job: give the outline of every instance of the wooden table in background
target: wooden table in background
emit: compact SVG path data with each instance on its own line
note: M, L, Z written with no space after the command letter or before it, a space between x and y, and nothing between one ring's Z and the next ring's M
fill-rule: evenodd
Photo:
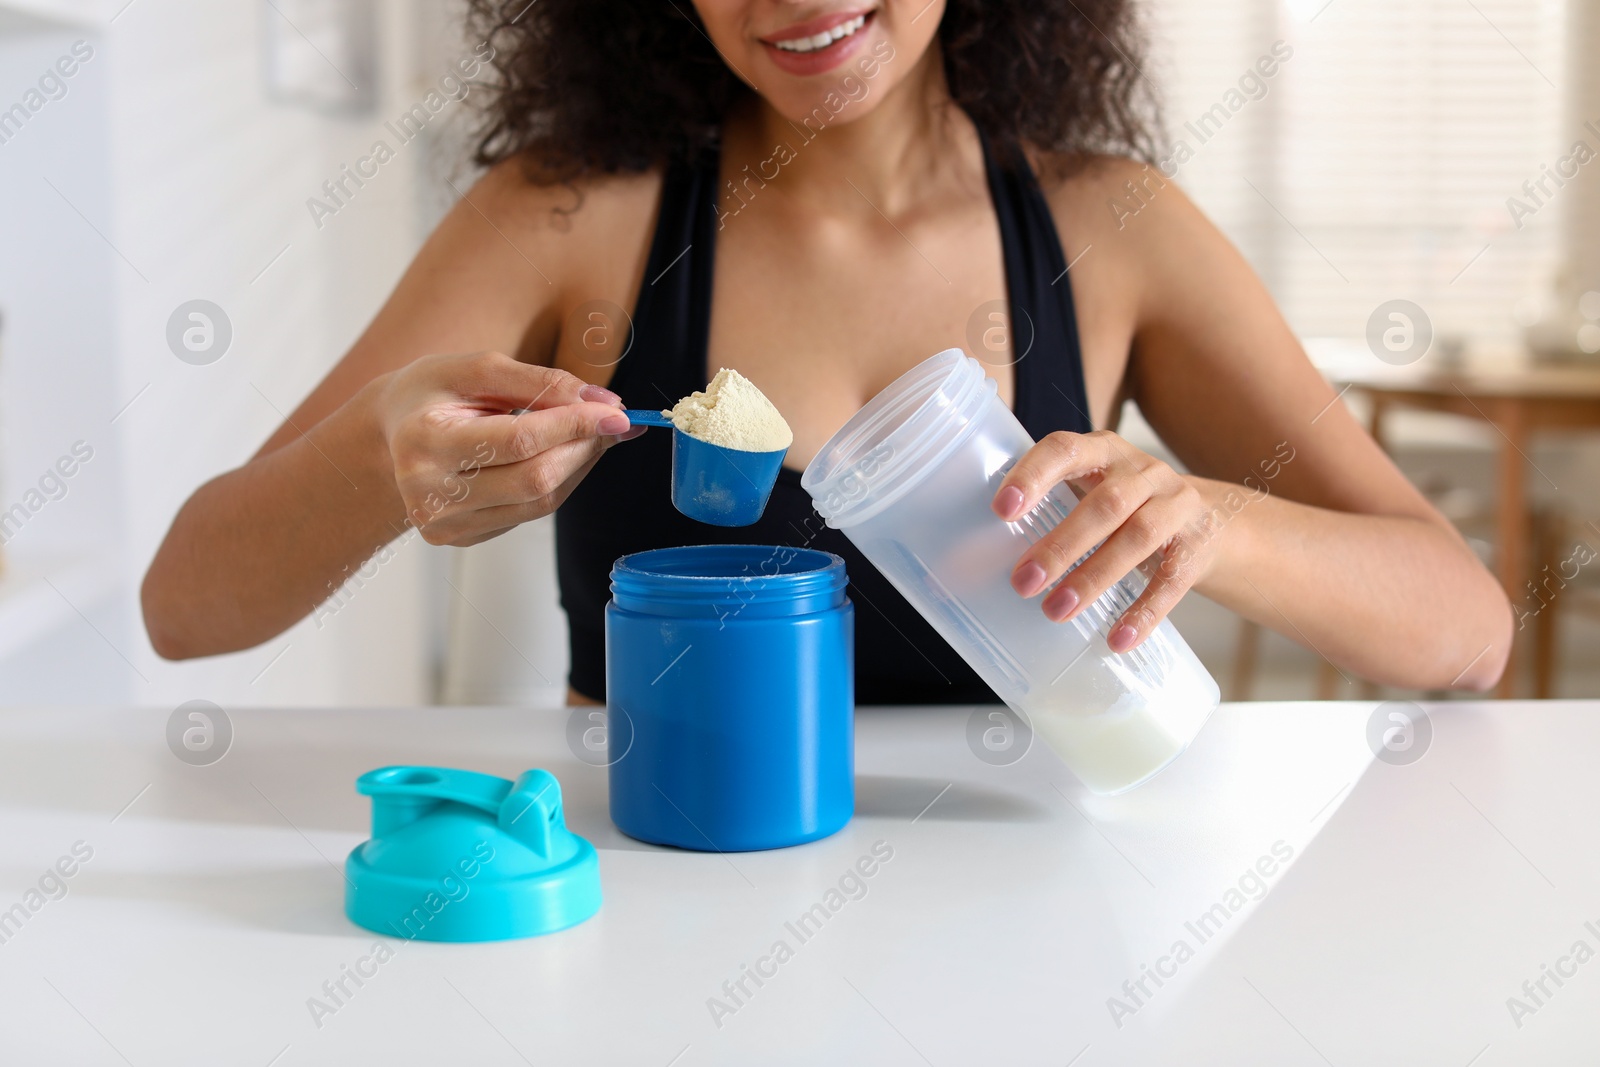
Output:
M1496 535L1496 572L1513 605L1524 601L1530 576L1529 549L1532 509L1527 492L1528 444L1535 431L1600 429L1600 368L1531 365L1498 369L1465 368L1458 370L1388 367L1357 373L1333 374L1334 384L1363 393L1371 403L1370 432L1384 446L1383 423L1392 409L1411 409L1452 414L1487 422L1498 432ZM1496 692L1502 698L1512 697L1515 677L1516 649ZM1551 655L1551 649L1540 649L1541 656Z

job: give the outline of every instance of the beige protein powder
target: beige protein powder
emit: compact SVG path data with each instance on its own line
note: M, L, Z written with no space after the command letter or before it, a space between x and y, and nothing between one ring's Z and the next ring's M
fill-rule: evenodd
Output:
M696 438L718 446L751 452L768 452L787 449L792 442L792 431L778 410L754 384L734 370L724 368L719 370L706 389L682 398L671 410L663 410L662 414L671 419L676 428Z

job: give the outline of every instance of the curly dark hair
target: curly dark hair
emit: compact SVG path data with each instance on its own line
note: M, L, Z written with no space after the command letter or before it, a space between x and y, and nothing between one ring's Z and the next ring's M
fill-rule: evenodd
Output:
M751 90L722 61L688 0L469 0L468 28L494 46L497 78L489 83L475 161L488 166L522 154L541 177L560 182L591 175L639 172L684 158L714 143L727 110ZM956 103L992 138L1017 141L1068 161L1092 153L1117 153L1151 161L1155 158L1155 101L1143 85L1144 36L1131 0L949 0L938 33L948 86Z

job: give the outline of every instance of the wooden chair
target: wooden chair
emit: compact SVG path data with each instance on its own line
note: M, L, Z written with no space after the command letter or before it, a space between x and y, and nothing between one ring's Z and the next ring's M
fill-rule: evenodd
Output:
M1535 525L1535 568L1532 580L1536 590L1519 606L1519 625L1529 625L1528 615L1532 614L1534 691L1538 699L1549 699L1553 694L1558 665L1560 621L1563 614L1580 615L1600 622L1600 523L1559 513Z

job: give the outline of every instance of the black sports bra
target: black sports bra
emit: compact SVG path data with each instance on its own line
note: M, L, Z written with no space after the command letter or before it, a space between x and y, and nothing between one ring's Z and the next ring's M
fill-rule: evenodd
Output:
M599 701L605 698L604 609L609 600L609 572L616 557L649 549L689 544L750 543L814 547L844 558L856 615L855 682L859 704L995 703L994 693L840 532L824 526L794 470L784 467L761 521L750 527L724 528L700 524L681 515L670 503L670 434L649 433L606 452L558 511L555 520L560 601L568 616L572 688ZM1056 429L1087 432L1090 428L1078 333L1064 254L1049 208L1022 151L992 146L980 133L988 183L999 225L1013 332L1015 413L1035 440ZM659 216L624 358L618 363L609 387L633 407L667 407L709 382L707 355L717 223L718 154L713 151L693 162L671 167L664 177Z

